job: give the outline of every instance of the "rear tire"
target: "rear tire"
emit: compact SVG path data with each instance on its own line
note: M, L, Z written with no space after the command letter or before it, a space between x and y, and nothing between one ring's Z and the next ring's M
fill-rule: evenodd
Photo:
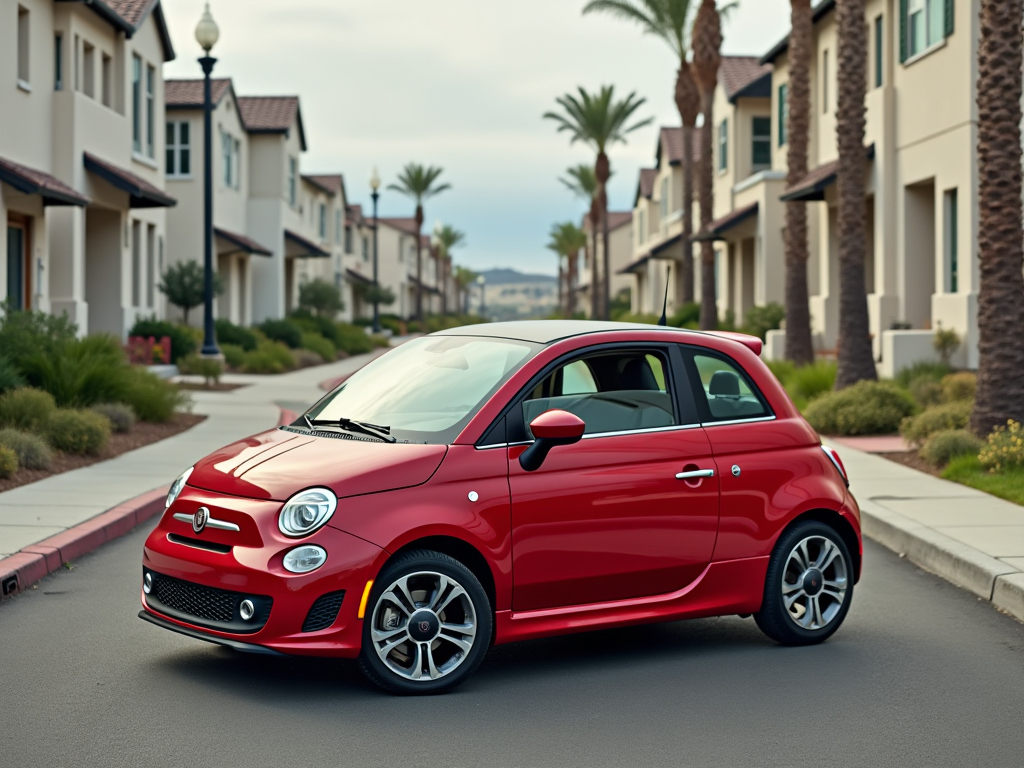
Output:
M803 521L784 533L773 550L766 575L762 608L754 617L758 627L769 637L782 645L807 645L820 643L829 638L839 627L847 615L853 597L854 579L853 561L841 534L826 524L815 521Z
M437 694L449 691L469 677L481 663L490 645L493 622L492 609L485 591L476 577L465 565L447 555L430 550L416 550L399 556L384 567L373 585L363 621L362 646L359 658L360 667L368 679L389 692L405 695Z

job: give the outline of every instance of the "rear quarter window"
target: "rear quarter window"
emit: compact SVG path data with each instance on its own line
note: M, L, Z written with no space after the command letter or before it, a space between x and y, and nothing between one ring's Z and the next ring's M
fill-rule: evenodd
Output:
M743 369L733 361L723 356L707 352L691 351L689 358L690 377L699 411L704 422L721 422L765 418L773 416L763 396Z

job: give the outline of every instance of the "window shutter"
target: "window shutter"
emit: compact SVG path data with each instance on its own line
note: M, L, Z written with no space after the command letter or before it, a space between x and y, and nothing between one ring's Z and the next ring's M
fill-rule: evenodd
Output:
M944 37L950 37L954 31L954 0L945 0Z
M899 18L900 62L903 63L908 59L908 0L900 0L899 5Z

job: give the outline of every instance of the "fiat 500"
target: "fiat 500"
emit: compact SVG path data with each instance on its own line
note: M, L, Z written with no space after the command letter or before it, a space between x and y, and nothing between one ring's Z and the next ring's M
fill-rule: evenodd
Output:
M594 629L729 614L750 615L771 639L789 645L820 643L837 630L849 610L862 559L860 514L837 453L823 445L759 357L761 341L749 336L586 321L537 321L462 327L409 341L365 366L289 425L233 443L196 463L172 483L165 513L144 545L141 618L175 632L249 652L357 658L368 679L394 693L435 693L450 689L471 675L492 645Z

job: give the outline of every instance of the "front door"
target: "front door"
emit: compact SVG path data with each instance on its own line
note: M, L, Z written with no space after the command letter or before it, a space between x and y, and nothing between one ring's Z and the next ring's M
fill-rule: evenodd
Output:
M26 232L22 226L8 223L7 230L6 298L10 309L23 310L28 308L26 284L27 273L26 266Z
M676 392L673 384L686 381L678 348L629 346L602 350L562 361L529 392L509 415L509 442L516 442L517 433L529 440L528 423L546 410L561 409L574 413L587 424L583 441L551 450L540 470L525 472L517 461L525 446L509 447L509 480L512 498L514 610L522 611L611 601L673 592L691 583L710 563L718 525L719 486L708 439L699 425L688 390ZM688 479L676 479L679 473L692 473Z

